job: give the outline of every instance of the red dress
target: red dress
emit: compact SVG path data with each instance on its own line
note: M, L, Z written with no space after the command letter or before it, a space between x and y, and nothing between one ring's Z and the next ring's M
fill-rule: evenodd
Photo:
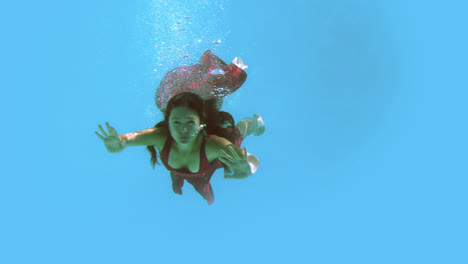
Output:
M213 52L208 50L202 56L198 64L191 66L181 66L169 71L161 82L157 89L155 98L157 107L164 113L168 102L172 96L176 95L182 92L191 92L200 96L205 100L215 98L221 99L237 90L245 81L247 77L245 71L233 64L228 65L214 54Z

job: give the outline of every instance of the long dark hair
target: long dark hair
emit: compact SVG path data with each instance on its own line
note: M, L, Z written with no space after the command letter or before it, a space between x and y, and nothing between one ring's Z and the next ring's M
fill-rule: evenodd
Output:
M155 125L156 128L162 128L167 130L168 140L173 140L173 139L169 131L169 118L172 110L176 107L183 106L196 111L200 119L200 123L206 125L202 132L204 136L209 135L216 135L225 138L234 144L234 133L233 133L235 126L234 118L227 112L219 111L221 101L215 98L207 100L204 100L196 94L189 92L183 92L172 97L168 103L164 113L164 120ZM147 148L151 154L151 163L154 169L155 164L159 164L156 150L154 146L147 146Z

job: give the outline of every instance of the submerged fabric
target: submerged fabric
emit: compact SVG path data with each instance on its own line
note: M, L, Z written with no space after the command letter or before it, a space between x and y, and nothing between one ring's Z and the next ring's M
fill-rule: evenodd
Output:
M208 50L203 55L198 63L191 66L181 66L169 71L161 82L157 89L155 99L157 107L164 113L168 102L172 96L176 95L182 92L191 92L200 96L205 100L216 98L221 99L239 89L245 81L247 77L245 71L233 64L227 64L222 60L216 56L213 52Z

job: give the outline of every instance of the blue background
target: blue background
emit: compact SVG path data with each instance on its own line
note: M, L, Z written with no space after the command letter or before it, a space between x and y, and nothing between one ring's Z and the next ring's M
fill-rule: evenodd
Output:
M2 172L0 178L0 263L467 263L467 134L467 7L466 1L373 1L369 0L287 1L163 1L159 0L117 1L5 1L0 4L0 42ZM145 148L130 148L119 154L109 154L94 133L98 124L108 121L121 133L152 127L162 117L154 104L154 93L159 82L167 71L179 65L196 63L205 49L210 49L227 62L239 55L248 66L248 79L241 89L227 99L223 107L238 120L258 112L263 115L267 128L265 135L247 138L243 144L261 160L261 167L255 175L243 181L224 180L220 171L212 177L216 203L210 206L187 184L181 197L172 193L168 172L161 166L151 169Z

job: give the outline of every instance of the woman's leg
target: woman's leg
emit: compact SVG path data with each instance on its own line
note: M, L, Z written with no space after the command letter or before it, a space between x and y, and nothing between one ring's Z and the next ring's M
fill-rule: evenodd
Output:
M172 184L173 192L177 194L182 195L182 188L184 184L184 179L175 173L171 171L170 174L172 180Z
M209 205L212 205L214 201L214 196L212 188L210 183L209 180L197 178L193 179L187 179L188 182L193 185L193 186L198 193L207 201Z
M236 127L238 128L241 134L243 139L244 139L251 134L254 134L255 136L259 136L263 134L265 130L265 126L262 117L258 114L254 114L252 118L247 118L243 119L237 123Z

